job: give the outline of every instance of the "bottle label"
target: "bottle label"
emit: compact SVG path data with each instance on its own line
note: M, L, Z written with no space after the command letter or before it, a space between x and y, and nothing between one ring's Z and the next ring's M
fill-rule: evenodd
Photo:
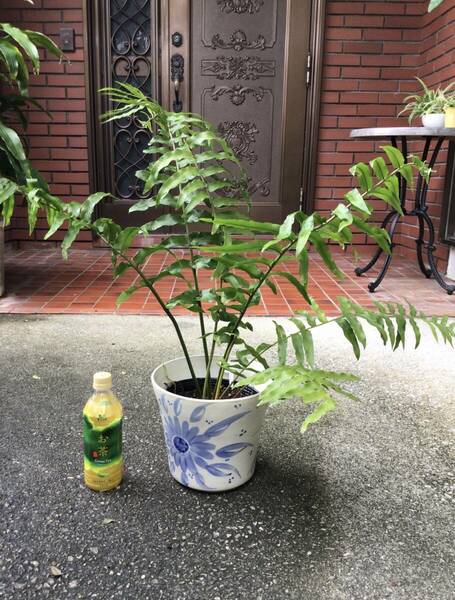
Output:
M83 435L84 443L84 454L86 459L94 465L108 465L120 459L122 454L122 418L116 421L107 427L102 429L94 428L92 423L86 415L84 415Z

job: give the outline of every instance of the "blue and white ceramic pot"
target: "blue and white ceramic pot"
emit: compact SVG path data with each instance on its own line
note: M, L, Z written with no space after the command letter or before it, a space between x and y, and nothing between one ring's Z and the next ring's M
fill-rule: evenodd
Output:
M171 474L179 483L197 490L218 492L236 488L249 480L254 472L260 431L265 416L266 406L258 406L259 392L242 398L221 400L206 400L183 397L167 390L170 383L192 379L185 358L180 358L162 364L152 374L151 378L161 415ZM192 358L193 367L197 377L205 377L205 361L203 356ZM211 376L216 377L219 369L218 364L213 364Z

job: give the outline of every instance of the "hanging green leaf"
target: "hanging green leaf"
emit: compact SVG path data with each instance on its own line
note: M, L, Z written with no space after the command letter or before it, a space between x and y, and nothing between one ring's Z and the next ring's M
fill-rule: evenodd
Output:
M30 59L32 63L34 72L39 74L39 55L38 50L36 46L30 39L26 32L7 23L1 23L1 29L21 47L25 52Z
M122 230L117 239L116 247L121 253L128 249L134 240L138 235L140 227L127 227Z
M351 167L350 172L352 175L358 178L362 192L366 192L371 189L373 185L373 181L371 173L369 166L362 162L360 162Z
M212 221L217 225L231 227L235 230L244 231L252 231L260 233L277 235L280 229L278 225L271 223L256 221L245 218L246 219L238 219L226 217L226 218L221 215L217 215ZM209 219L201 219L204 221L209 221Z
M6 39L0 39L0 54L6 67L10 79L17 82L18 77L20 72L27 71L26 81L19 82L25 87L26 87L28 79L28 73L21 53L11 42Z
M400 214L404 214L401 205L400 200L392 190L385 187L380 188L374 188L370 195L374 197L378 198L382 200L388 204L393 208Z
M295 276L290 273L286 271L277 271L274 275L282 277L286 279L300 292L302 296L308 304L311 304L311 299L305 286L305 285L300 282Z
M153 221L148 222L141 226L140 233L147 235L164 227L171 227L175 225L180 225L184 223L183 217L178 214L174 213L165 213L158 217Z
M277 336L278 340L278 357L280 365L285 365L287 357L287 336L284 329L281 325L274 321Z
M360 348L356 337L351 325L348 320L344 318L338 323L342 330L345 337L351 344L355 355L358 360L360 357Z
M299 262L299 273L303 287L306 289L308 288L309 264L309 255L308 250L304 249L300 254L298 258Z
M116 300L116 304L117 308L118 308L134 294L139 288L138 286L134 285L132 285L125 290L120 294L118 296Z
M386 180L389 175L389 170L383 157L377 157L370 161L370 165L374 172L379 181Z
M13 193L11 195L3 197L1 206L2 208L2 214L3 222L0 226L5 227L9 225L14 212L15 202L15 198Z
M314 229L314 217L315 216L311 215L304 220L301 226L298 236L296 248L296 254L298 258L304 252L309 239L311 234Z
M314 343L313 338L311 333L299 319L295 318L290 318L291 322L298 327L300 333L305 354L306 360L308 364L311 368L314 368Z
M178 171L172 175L168 177L166 181L162 184L158 193L156 197L157 204L159 204L161 199L162 199L173 190L184 184L189 182L199 175L197 168L193 166L189 167L186 167Z
M21 141L18 135L14 130L10 128L5 125L0 121L0 141L4 146L8 153L16 160L22 163L26 163L26 157L24 149ZM29 170L27 176L28 178L30 175Z
M357 228L371 237L375 239L375 240L383 251L389 254L391 253L390 238L388 232L384 229L373 226L358 217L354 216L353 219L353 223Z
M92 217L93 211L97 204L107 197L111 196L109 193L99 192L90 195L82 204L80 211L80 218L87 221L90 221Z
M333 210L333 214L338 217L339 221L338 230L340 232L345 228L350 226L353 221L353 216L351 212L345 204L341 203Z
M63 240L62 245L62 254L65 259L69 258L68 257L68 251L80 232L83 226L83 224L79 222L72 222L69 226L66 234Z
M329 269L337 278L342 279L344 278L344 274L342 272L338 267L332 257L330 250L328 246L324 241L319 233L314 230L310 237L310 239L314 247L323 260L325 264Z
M44 239L46 240L48 239L58 231L63 224L67 218L65 214L56 214L52 223L47 233L45 234Z
M409 164L404 164L400 170L400 174L403 176L406 181L407 185L412 188L414 181L414 174L412 166Z
M381 147L384 151L395 169L399 169L403 167L405 163L404 157L400 150L390 145L386 145Z
M293 234L292 229L294 224L297 213L295 212L288 215L281 226L280 226L278 234L277 239L281 241L290 238Z
M34 44L43 48L48 51L53 55L58 58L63 58L63 55L59 47L55 44L53 40L48 37L40 32L37 31L25 30L24 34L25 33L28 37Z
M367 215L371 215L371 211L366 203L362 195L357 188L352 189L352 190L345 194L346 201L361 212Z
M311 425L316 423L322 418L330 412L336 409L337 404L333 398L328 397L315 408L305 419L301 427L301 433L305 433L309 427Z
M297 362L302 366L305 366L305 353L302 338L299 332L291 335L291 341L293 345L294 350Z

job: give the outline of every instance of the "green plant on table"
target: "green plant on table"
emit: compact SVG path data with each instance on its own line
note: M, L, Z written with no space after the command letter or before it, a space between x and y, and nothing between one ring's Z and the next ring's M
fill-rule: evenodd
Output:
M406 104L399 116L405 113L409 113L408 119L410 124L416 117L427 115L443 113L447 107L452 106L455 100L455 94L452 90L455 84L455 82L451 82L445 89L438 88L434 90L428 88L424 81L417 77L416 78L422 86L423 94L414 94L407 96L404 100Z
M37 187L47 188L45 182L33 168L28 159L18 129L25 131L27 124L27 108L32 105L43 108L29 96L29 72L28 65L30 64L34 75L38 75L40 71L39 48L45 49L58 58L62 58L62 53L52 40L40 32L20 29L7 23L0 23L0 79L2 86L0 98L0 193L2 200L2 214L5 224L8 224L14 209L14 184L27 187L31 191ZM38 207L37 203L29 203L32 213L36 216Z
M142 226L124 228L107 218L92 219L95 206L109 195L105 193L92 194L84 203L62 204L59 199L43 192L35 196L47 210L51 225L48 238L66 221L69 227L62 244L65 256L81 229L90 229L111 249L115 277L120 278L131 272L135 280L118 297L119 305L143 288L148 289L172 323L192 377L195 397L213 399L236 397L244 385L268 384L260 398L263 403L276 404L289 398L298 398L312 409L303 424L302 430L336 407L340 397L355 397L345 384L357 379L349 374L325 371L316 367L313 331L329 323L337 324L358 358L366 343L365 322L373 327L394 350L405 343L406 330L414 331L416 346L420 340L419 323L426 323L435 336L452 343L455 332L447 318L427 318L411 307L376 303L377 310L367 310L346 299L340 299L340 316L328 319L308 293L310 245L336 277L343 277L330 251L329 242L334 242L343 248L351 242L353 227L373 237L386 252L390 252L388 232L366 222L372 214L369 198L380 198L400 213L399 177L412 184L415 169L428 179L430 170L415 156L407 164L401 153L390 145L383 148L390 165L381 155L368 164L358 163L350 169L359 186L351 190L329 216L295 211L280 224L250 219L246 176L234 153L214 127L197 115L167 112L132 86L124 84L115 89L104 90L116 107L103 118L106 122L134 115L149 132L151 140L145 152L150 158L150 164L136 175L144 184L144 198L135 203L129 210L145 214ZM276 342L249 342L247 333L255 330L248 318L248 310L260 302L261 287L267 286L276 294L276 278L283 278L298 290L306 308L290 319L291 333L276 322ZM206 377L199 380L196 376L187 343L177 315L183 307L199 319L201 349L206 361ZM167 278L178 278L185 288L166 299L160 291L160 283ZM168 254L166 266L151 274L146 263L157 252ZM155 243L150 243L150 235L172 225L177 231ZM210 366L217 360L221 366L216 382L211 379ZM288 260L297 261L299 274L295 276L285 268ZM150 220L150 210L159 207L169 212ZM138 251L132 250L132 242L139 237L144 244ZM278 364L269 362L275 348L278 355ZM231 383L225 381L225 372L232 373ZM210 286L201 285L208 278L209 273Z
M431 12L435 9L440 5L442 4L444 0L430 0L428 7L428 12Z
M445 108L446 111L449 108L455 108L455 93L451 94L447 97Z

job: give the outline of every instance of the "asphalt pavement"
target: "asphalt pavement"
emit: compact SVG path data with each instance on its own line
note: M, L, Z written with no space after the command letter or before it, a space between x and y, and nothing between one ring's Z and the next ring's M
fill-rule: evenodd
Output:
M55 316L0 316L0 598L179 600L453 600L455 592L455 460L455 351L436 343L426 334L422 348L415 352L412 347L392 353L371 333L369 348L358 363L334 328L321 329L317 336L317 362L323 368L352 371L363 378L354 388L362 400L343 402L339 410L303 436L298 431L306 409L294 400L267 412L255 476L248 484L230 493L207 494L184 489L169 476L157 408L150 382L150 373L157 364L180 354L172 329L164 318L141 316ZM85 488L82 479L82 408L91 391L91 376L96 370L110 370L125 411L124 433L125 479L120 489L100 495ZM193 352L198 351L196 319L182 318L182 327ZM253 321L266 340L273 337L273 323L266 318Z

